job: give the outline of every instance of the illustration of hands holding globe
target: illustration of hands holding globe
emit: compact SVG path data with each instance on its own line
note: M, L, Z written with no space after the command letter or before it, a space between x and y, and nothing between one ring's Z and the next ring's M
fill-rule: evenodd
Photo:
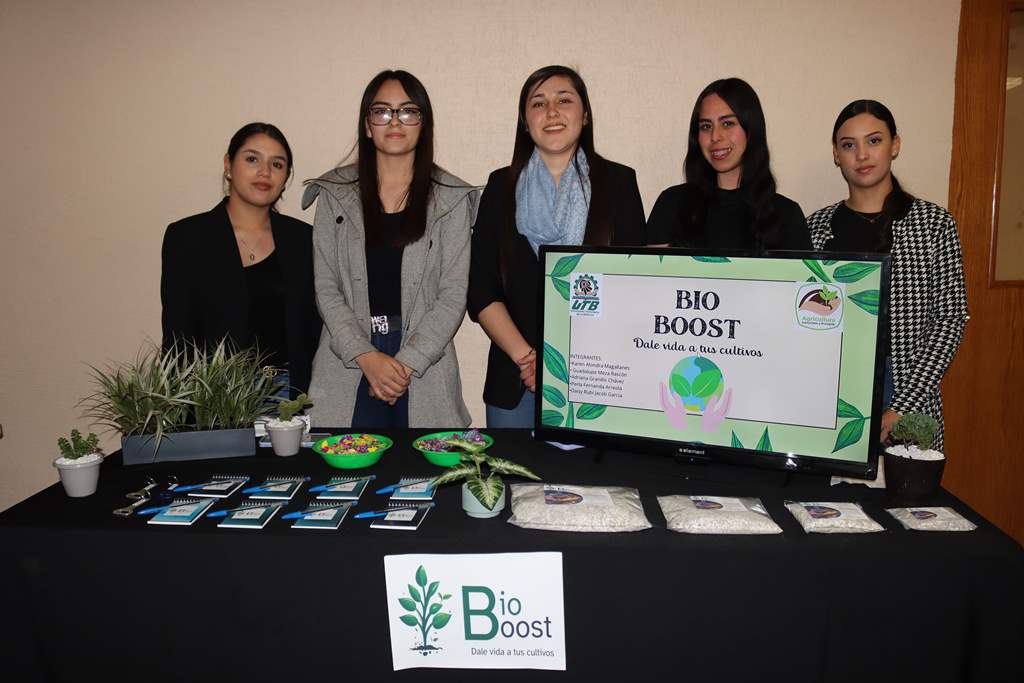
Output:
M670 374L668 384L660 382L660 399L661 405L672 427L679 430L687 430L688 411L700 412L700 431L707 433L715 433L727 415L732 403L732 389L725 387L724 377L718 366L706 357L695 355L685 357L675 364Z

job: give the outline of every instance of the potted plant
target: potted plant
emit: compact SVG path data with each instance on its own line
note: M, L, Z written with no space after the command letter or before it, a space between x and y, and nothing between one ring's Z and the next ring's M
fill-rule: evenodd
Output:
M889 492L900 499L913 502L928 498L938 490L946 460L942 453L931 449L938 432L938 423L933 417L921 413L909 412L900 417L893 426L890 438L894 445L887 447L884 457L886 487Z
M278 406L278 417L272 419L267 422L266 427L275 454L279 456L292 456L299 452L306 425L305 421L295 415L305 408L313 405L305 393L300 393L295 400L285 400L280 402Z
M141 352L134 362L116 364L104 370L92 368L97 391L83 401L87 408L86 415L122 434L123 464L151 463L160 460L185 460L255 455L254 421L271 405L278 390L274 383L272 371L264 366L264 357L252 349L234 351L223 341L210 351L194 344L175 345L165 351L153 345Z
M91 495L96 492L100 468L103 460L103 456L98 446L98 437L92 432L84 439L78 429L71 430L70 439L61 436L57 441L61 456L54 460L53 464L58 470L63 487L69 497L83 497Z
M526 467L505 459L487 455L484 451L489 444L470 438L450 438L445 442L462 449L461 462L433 480L433 486L465 480L462 486L462 500L463 508L469 516L479 518L488 518L496 516L504 509L506 502L505 484L502 479L501 474L520 476L540 481L539 477Z

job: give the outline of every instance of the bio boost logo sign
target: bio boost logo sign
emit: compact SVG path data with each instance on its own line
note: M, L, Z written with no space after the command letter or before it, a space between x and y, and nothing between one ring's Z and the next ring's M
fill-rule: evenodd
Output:
M385 558L389 602L392 621L391 631L392 651L396 670L413 667L492 668L534 668L564 670L565 662L561 585L561 555L556 553L517 554L470 556L401 556ZM471 558L486 565L495 557L515 557L513 567L503 566L504 571L474 572L458 566L458 558ZM522 576L549 576L550 582L534 582L524 583ZM408 561L427 560L421 564ZM411 573L414 582L407 583Z

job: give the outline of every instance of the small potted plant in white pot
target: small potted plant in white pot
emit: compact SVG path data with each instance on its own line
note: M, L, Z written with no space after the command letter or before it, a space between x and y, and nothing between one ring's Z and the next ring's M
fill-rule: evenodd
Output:
M945 454L931 449L938 432L938 422L930 416L921 413L907 412L893 425L890 438L894 445L887 447L884 458L886 487L889 492L901 500L915 502L928 498L938 490L945 465Z
M76 428L70 433L70 438L60 437L57 443L62 455L53 461L53 465L58 469L62 484L68 497L85 497L91 495L96 491L100 469L103 460L103 456L98 446L98 437L92 432L85 439Z
M300 393L295 400L282 401L278 407L278 417L272 419L267 422L266 427L275 454L279 456L291 456L298 453L306 425L305 421L295 415L305 408L314 405L308 399L306 393Z
M539 481L539 477L526 467L505 459L487 455L484 451L488 445L472 439L450 438L445 442L463 450L462 461L434 479L433 486L465 480L462 486L462 500L463 508L469 516L479 518L488 518L496 516L504 509L506 502L506 490L501 474L520 476Z

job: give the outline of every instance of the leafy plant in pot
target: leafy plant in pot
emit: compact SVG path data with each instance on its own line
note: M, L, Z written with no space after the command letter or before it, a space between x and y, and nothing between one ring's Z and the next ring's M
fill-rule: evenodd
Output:
M275 454L279 456L292 456L299 452L305 428L305 421L295 416L305 408L313 405L305 393L301 393L293 400L282 400L278 406L278 417L268 421L266 427Z
M98 445L98 436L92 432L84 439L78 429L71 430L70 439L61 436L57 441L61 456L53 460L53 466L57 468L66 494L70 497L84 497L92 494L97 490L98 479L103 457Z
M932 496L939 488L945 464L945 457L941 452L930 449L938 433L938 424L935 418L921 413L907 412L893 426L890 439L895 444L886 449L884 457L886 486L889 493L906 502L917 502Z
M233 350L227 341L222 341L211 351L192 343L176 344L165 351L152 344L142 350L135 361L115 364L105 369L92 368L97 391L85 399L86 416L122 434L123 464L151 463L160 460L185 460L255 455L253 423L274 401L278 388L274 383L272 370L264 367L264 357L253 349Z
M505 459L487 455L484 451L487 447L486 443L459 438L450 438L445 442L462 450L461 462L433 480L434 486L465 480L462 487L462 496L463 508L469 516L480 518L494 517L504 509L506 502L506 492L502 474L520 476L539 481L539 477L526 467Z

